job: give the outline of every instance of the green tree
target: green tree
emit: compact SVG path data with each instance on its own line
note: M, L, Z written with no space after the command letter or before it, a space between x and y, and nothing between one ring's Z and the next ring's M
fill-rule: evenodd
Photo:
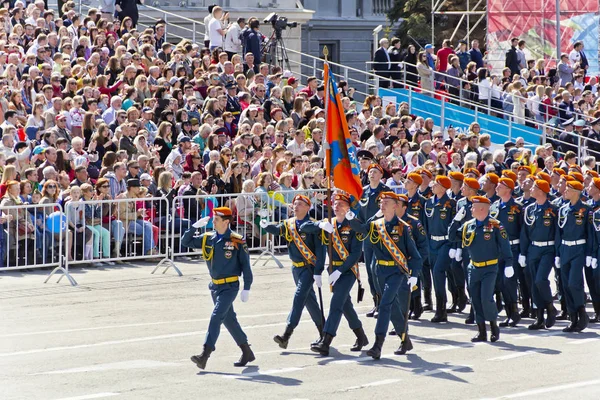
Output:
M402 21L396 33L403 43L409 41L409 36L420 42L424 43L429 41L431 37L431 0L395 0L394 4L388 14L388 18L391 24Z

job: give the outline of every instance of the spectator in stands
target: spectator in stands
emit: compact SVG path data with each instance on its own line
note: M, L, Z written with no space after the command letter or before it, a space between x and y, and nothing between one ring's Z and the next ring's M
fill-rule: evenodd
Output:
M390 83L388 79L391 77L392 68L391 63L390 55L388 51L389 45L389 41L386 37L379 40L379 47L376 51L374 55L374 69L377 75L383 78L379 83L380 87L385 88L390 87Z
M572 66L570 65L568 56L566 53L562 53L559 63L557 65L558 75L560 82L560 86L564 86L568 83L573 82L573 73L577 70L579 65L577 63Z
M519 38L511 38L511 45L510 49L506 53L505 66L510 69L512 75L519 74L521 69L519 59L518 51L517 47L519 42Z
M429 66L427 57L426 53L421 52L418 57L417 70L420 77L421 83L421 88L425 91L424 94L428 96L433 96L434 86L434 82L433 69Z

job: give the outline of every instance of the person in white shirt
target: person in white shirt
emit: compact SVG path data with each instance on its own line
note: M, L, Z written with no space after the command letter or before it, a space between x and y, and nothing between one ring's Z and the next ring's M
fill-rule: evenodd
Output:
M226 33L226 29L223 28L223 23L228 19L228 13L223 14L222 8L217 6L213 8L212 15L213 17L210 21L207 27L209 38L210 44L209 49L210 47L211 52L215 49L219 47L223 48L223 39Z
M579 62L580 62L581 58L580 52L574 49L573 48L569 54L569 61L571 65L572 66Z
M305 144L305 133L301 130L297 130L294 135L294 140L290 142L287 146L287 150L292 152L294 156L298 156L302 155L302 152L306 149Z
M230 61L233 55L242 53L242 43L240 35L246 24L245 19L243 18L238 18L237 22L231 25L228 29L225 38L224 46L224 50L228 55Z
M213 10L217 5L215 4L211 4L213 5L208 6L208 14L204 19L205 34L204 37L204 46L209 49L210 43L209 32L208 28L211 21L213 17L212 14Z

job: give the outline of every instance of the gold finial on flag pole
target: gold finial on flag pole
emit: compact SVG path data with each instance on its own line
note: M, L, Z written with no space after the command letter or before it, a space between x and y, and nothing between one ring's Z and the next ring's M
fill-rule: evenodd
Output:
M329 51L327 46L324 46L323 50L323 54L326 62L327 60L328 62Z

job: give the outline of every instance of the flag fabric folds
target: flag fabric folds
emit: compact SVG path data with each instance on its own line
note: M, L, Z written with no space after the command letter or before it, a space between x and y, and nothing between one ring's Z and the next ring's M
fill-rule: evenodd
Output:
M327 174L333 177L333 183L336 189L345 191L356 199L361 199L363 191L359 174L360 170L357 155L357 150L351 140L346 118L335 79L329 68L328 63L325 63L324 67L326 98L326 135L329 148L326 160Z

